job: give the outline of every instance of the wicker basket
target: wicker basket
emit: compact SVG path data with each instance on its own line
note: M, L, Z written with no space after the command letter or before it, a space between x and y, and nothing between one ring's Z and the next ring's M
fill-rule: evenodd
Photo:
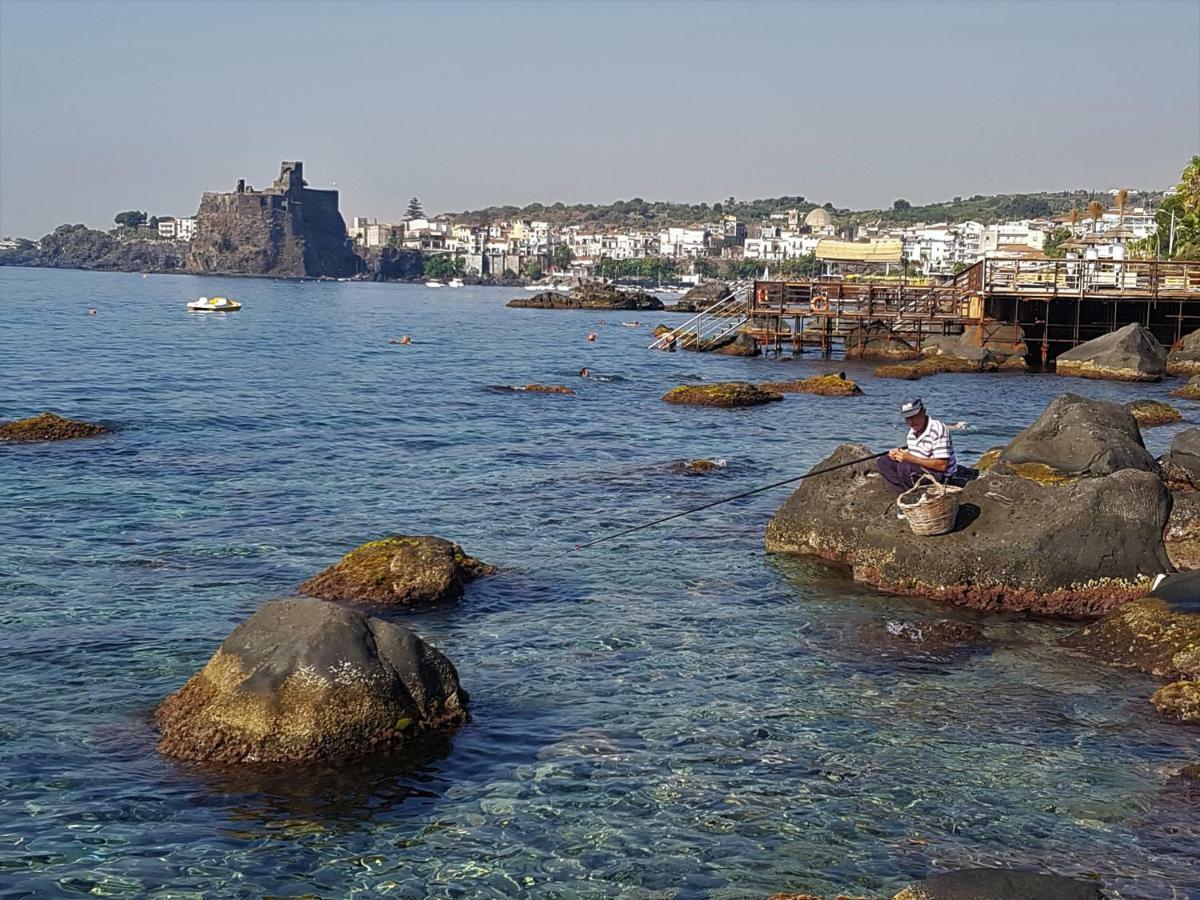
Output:
M958 510L961 487L943 484L927 473L921 476L912 488L900 495L896 502L914 534L921 536L932 536L944 534L953 530Z

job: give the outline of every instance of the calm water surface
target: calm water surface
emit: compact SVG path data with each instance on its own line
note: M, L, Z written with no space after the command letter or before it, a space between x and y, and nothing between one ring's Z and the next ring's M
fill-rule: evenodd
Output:
M801 397L746 412L681 408L660 403L663 391L688 379L795 377L829 369L822 361L743 360L647 352L649 329L620 327L634 315L507 310L513 291L0 269L0 419L49 410L115 425L114 436L68 444L0 448L0 897L49 896L749 897L785 888L879 894L937 870L976 865L1032 865L1067 874L1097 873L1122 897L1200 896L1200 805L1170 774L1200 756L1196 731L1162 724L1145 699L1155 682L1058 649L1063 625L965 613L867 591L818 566L764 555L761 532L786 492L771 492L577 554L572 546L602 533L806 470L847 438L883 447L901 441L893 409L914 391L941 417L970 423L958 440L964 458L1009 438L1062 390L1118 399L1164 395L1171 385L1134 387L1034 376L940 376L911 386L851 368L867 395L847 400ZM365 540L394 531L448 536L505 572L472 585L462 602L402 619L451 657L472 697L474 722L419 757L302 774L223 774L158 758L149 717L157 702L199 668L236 623ZM933 655L878 639L886 621L944 616L977 620L993 641L990 651ZM237 315L188 315L183 303L201 294L234 296L246 304ZM573 384L576 397L494 393L486 387L535 381ZM722 473L701 478L671 474L671 462L703 456L726 460ZM1164 450L1174 428L1148 432L1151 450ZM621 380L582 381L582 365ZM385 339L411 333L407 348Z

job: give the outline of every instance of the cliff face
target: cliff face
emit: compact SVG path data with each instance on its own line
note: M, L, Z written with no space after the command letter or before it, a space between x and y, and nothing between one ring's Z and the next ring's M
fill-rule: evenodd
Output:
M254 191L240 182L235 193L204 193L197 216L196 233L187 256L187 268L193 272L291 277L343 277L355 274L361 265L348 240L344 221L338 209L338 192L305 188L301 162L284 162L279 179L264 191Z
M92 270L138 272L161 272L181 269L188 248L184 242L125 237L86 228L82 225L62 225L53 232L43 237L38 245L26 241L16 249L0 252L0 265L87 269Z

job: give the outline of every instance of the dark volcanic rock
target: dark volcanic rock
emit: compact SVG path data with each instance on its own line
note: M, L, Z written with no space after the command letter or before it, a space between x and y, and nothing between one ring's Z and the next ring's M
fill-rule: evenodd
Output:
M687 291L673 307L671 311L688 312L698 312L708 308L730 296L731 290L727 283L719 281L711 281L694 287Z
M1180 487L1200 487L1200 429L1189 428L1179 432L1173 437L1169 450L1162 458L1161 462L1164 473L1169 481L1178 483Z
M1060 876L1013 870L984 868L956 871L932 876L906 888L896 894L893 900L1103 900L1103 895L1097 883Z
M280 177L268 188L259 192L247 187L228 193L204 192L197 216L196 233L189 247L187 269L200 273L267 275L282 277L342 277L357 274L361 262L351 247L343 219L338 208L338 191L309 189L303 178L302 162L282 162Z
M1167 356L1166 368L1167 374L1191 376L1200 375L1200 328L1184 336L1180 342L1180 346L1170 351Z
M921 355L912 345L890 332L885 324L878 322L873 322L860 327L849 334L845 340L845 359L891 360L903 360L918 359Z
M897 593L915 595L987 610L1025 610L1065 616L1094 616L1147 593L1149 577L1171 568L1161 539L1170 509L1170 498L1158 475L1129 468L1103 478L1087 478L1056 488L991 469L962 490L957 531L937 537L917 537L895 516L894 497L876 473L873 460L805 480L772 519L765 536L767 551L810 555L851 566L854 579ZM869 455L865 446L845 443L813 469L823 469Z
M1087 650L1111 663L1131 667L1167 680L1200 678L1200 572L1187 572L1167 577L1147 598L1124 605L1111 615L1068 636L1063 642L1067 646Z
M299 589L301 593L329 600L351 601L385 607L401 606L461 597L466 584L478 577L494 573L494 568L467 555L459 545L437 537L397 535L362 545L344 556L340 561L302 584Z
M1017 435L1001 453L996 464L997 470L1048 483L1067 481L1083 477L1105 476L1121 469L1131 468L1156 473L1159 467L1144 446L1139 429L1131 414L1119 404L1088 399L1069 393L1054 399L1037 420Z
M1200 492L1190 489L1184 492L1173 492L1171 513L1164 535L1164 544L1170 560L1177 570L1185 570L1200 569Z
M830 373L803 379L780 382L767 382L760 385L763 389L780 393L806 393L820 396L839 397L862 395L862 391L855 382L846 378L845 373Z
M413 280L421 277L424 270L424 260L420 251L387 246L368 248L363 251L363 261L372 281L397 280Z
M760 355L760 350L757 342L751 333L739 332L728 340L723 342L714 348L715 352L725 355L741 357L756 357Z
M747 382L715 382L702 385L686 385L674 388L667 392L662 399L668 403L677 404L732 408L753 406L781 400L780 394L764 390Z
M917 622L889 622L886 626L887 632L894 637L910 643L932 645L959 645L980 643L986 640L983 630L969 623L942 619L933 621Z
M576 288L566 295L557 291L547 291L536 294L531 297L512 299L506 306L513 308L526 308L576 310L581 309L650 310L664 310L664 305L656 296L640 291L620 291L609 285L586 284Z
M456 669L443 655L406 628L330 603L302 597L268 602L229 635L203 669L157 707L156 720L162 736L157 749L167 755L184 759L234 763L265 762L300 762L348 758L402 746L427 731L454 726L466 720L467 693L460 688Z
M69 419L50 413L42 414L24 419L0 423L0 441L27 442L50 441L62 441L95 436L108 433L108 429L102 425Z
M1116 331L1084 343L1058 356L1055 365L1056 374L1090 378L1127 381L1160 381L1166 370L1166 352L1151 332L1139 324L1132 323Z
M157 239L144 232L103 232L89 229L81 225L60 225L55 231L44 236L38 244L24 242L14 249L0 252L0 265L82 269L102 271L146 272L168 272L182 269L188 247L187 242Z
M1169 405L1160 401L1148 399L1127 402L1124 406L1134 418L1140 429L1155 427L1179 421L1183 418L1178 411Z
M669 470L675 474L694 475L704 475L724 471L726 467L725 462L700 458L672 463Z

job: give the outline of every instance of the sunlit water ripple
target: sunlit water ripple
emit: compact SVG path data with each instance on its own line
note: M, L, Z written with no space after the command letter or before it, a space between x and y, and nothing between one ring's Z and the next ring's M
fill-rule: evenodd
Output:
M115 425L115 435L67 445L0 446L0 896L102 893L109 896L747 897L785 888L880 894L934 870L1013 863L1078 874L1097 872L1123 897L1200 896L1200 806L1171 774L1200 755L1195 732L1161 723L1145 700L1155 682L1057 649L1065 625L962 613L867 591L818 566L764 555L761 531L785 492L771 492L577 554L573 545L615 529L806 470L846 438L884 447L901 439L893 411L902 395L919 392L935 412L971 423L958 440L964 457L1006 440L1063 390L1116 399L1164 395L1171 385L1134 387L1036 376L942 376L913 385L873 379L868 368L848 367L867 392L857 399L796 398L739 412L666 406L660 394L691 377L775 379L825 371L830 364L649 353L650 331L619 326L634 315L505 310L511 291L0 269L0 419L50 410ZM449 654L472 696L473 723L414 757L305 774L218 773L159 759L149 718L155 704L196 670L237 622L364 540L392 531L443 534L504 571L471 587L462 602L402 619ZM869 639L887 619L947 616L977 620L994 642L989 651L935 656ZM246 303L238 315L188 315L186 299L224 293ZM671 474L670 462L701 456L725 458L728 468L708 478ZM487 385L569 382L577 397L494 393ZM576 377L581 365L625 379L601 384ZM1175 428L1148 431L1150 449L1163 450Z

